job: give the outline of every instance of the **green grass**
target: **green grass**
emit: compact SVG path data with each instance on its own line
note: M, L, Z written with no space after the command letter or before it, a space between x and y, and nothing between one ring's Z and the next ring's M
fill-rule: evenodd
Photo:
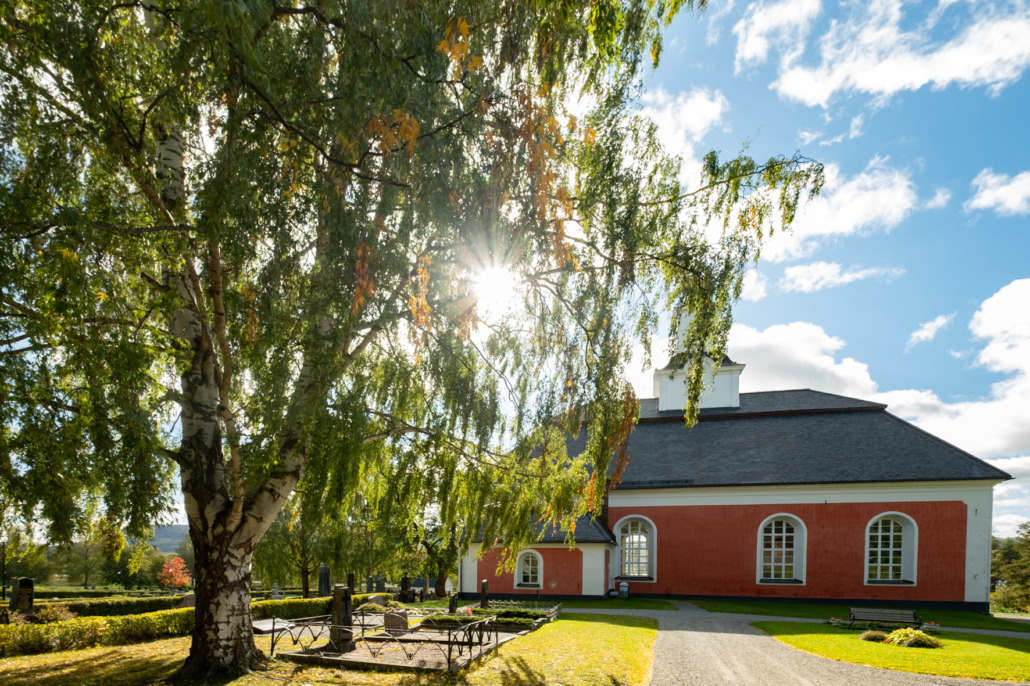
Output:
M827 658L848 662L895 670L964 678L1021 681L1030 680L1030 640L1025 639L950 632L934 633L944 645L939 649L910 648L860 641L858 632L822 624L771 621L757 622L753 626L783 642L796 648Z
M226 681L177 682L176 686L197 686L209 684L240 686L280 686L284 683L312 684L343 683L361 686L483 686L502 684L539 685L557 683L575 685L644 686L649 680L657 622L646 617L567 613L558 620L507 644L460 675L364 672L304 666L273 660L269 670ZM7 686L123 686L167 683L187 656L190 638L176 638L140 644L0 659L0 682ZM256 645L268 654L271 639L258 636Z
M849 615L849 609L847 605L814 604L796 603L756 600L722 600L692 599L691 602L707 611L756 615L828 619L835 616L847 619ZM1030 625L974 612L954 610L920 609L916 613L925 621L935 621L944 627L987 629L1030 633Z

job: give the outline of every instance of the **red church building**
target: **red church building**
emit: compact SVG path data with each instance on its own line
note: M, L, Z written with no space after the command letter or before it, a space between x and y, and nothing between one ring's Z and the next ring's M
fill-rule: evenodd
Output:
M846 601L988 610L993 487L1010 475L888 413L885 405L809 390L739 393L739 376L745 366L724 358L720 366L711 365L697 424L691 430L683 427L684 370L674 364L655 372L654 398L642 400L639 422L629 441L630 462L619 485L611 491L605 515L578 523L573 548L562 531L542 531L537 544L518 553L515 571L497 575L497 552L474 542L460 563L459 582L462 594L477 594L480 580L488 579L491 597L596 598L609 595L625 581L631 595L741 597ZM570 443L570 454L582 451L587 439L582 434Z

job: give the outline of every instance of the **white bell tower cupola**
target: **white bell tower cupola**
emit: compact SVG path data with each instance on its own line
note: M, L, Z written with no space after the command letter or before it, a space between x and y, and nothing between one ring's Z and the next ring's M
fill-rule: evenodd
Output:
M706 355L703 361L705 371L704 386L699 402L699 409L712 408L740 408L739 387L739 377L745 366L735 362L725 355L718 361ZM664 368L655 370L653 380L653 392L658 401L658 411L681 410L686 406L686 397L687 357L681 340L676 353ZM688 315L681 314L680 331L685 332L688 325Z

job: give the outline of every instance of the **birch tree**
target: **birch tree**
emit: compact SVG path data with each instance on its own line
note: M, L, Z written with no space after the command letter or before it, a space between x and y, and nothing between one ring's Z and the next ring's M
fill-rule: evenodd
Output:
M247 672L262 661L251 634L249 589L253 549L302 477L319 502L351 502L359 482L369 502L403 502L390 516L415 515L425 503L437 503L442 527L484 531L515 549L531 540L530 523L539 519L568 528L580 514L599 511L611 462L616 482L638 407L622 373L633 344L649 345L663 307L686 308L692 315L684 338L694 360L723 348L743 272L770 231L791 224L799 202L821 184L821 168L797 157L705 159L702 178L680 185L679 161L662 154L652 124L633 115L641 66L660 57L661 29L688 0L500 0L488 3L316 0L134 0L127 2L0 0L0 488L29 519L46 523L52 540L70 539L88 501L100 500L104 516L138 537L182 495L196 559L196 625L185 675ZM513 308L489 316L482 294L503 276L513 282ZM590 442L582 455L566 455L565 436L589 429ZM687 418L702 386L700 363L692 368Z

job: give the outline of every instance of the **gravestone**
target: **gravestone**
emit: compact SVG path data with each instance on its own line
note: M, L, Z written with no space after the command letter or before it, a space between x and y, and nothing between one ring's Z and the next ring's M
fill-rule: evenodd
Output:
M330 641L340 653L347 652L354 649L353 638L353 630L349 627L353 625L351 589L341 584L337 584L333 588L331 605L332 621L330 632Z
M353 572L349 572L347 576L347 587L351 589L353 594L355 587L355 576Z
M195 594L191 593L183 596L182 600L178 606L177 605L178 609L190 608L195 607Z
M387 600L383 596L379 595L371 595L365 602L369 604L374 604L382 606L387 606Z
M451 595L449 601L448 610L451 615L456 614L457 610L458 596L456 593Z
M411 590L411 577L405 572L402 578L401 583L400 602L406 603L413 602L414 598L414 595Z
M488 579L483 579L481 583L480 604L480 608L487 609L489 608L488 593Z
M13 581L10 603L9 607L10 611L26 614L32 614L33 610L34 596L34 579L27 577L16 577Z
M376 584L375 591L378 593L386 593L386 580L383 576L376 579Z
M332 594L331 574L329 568L324 563L320 565L318 573L318 593L319 597L326 597Z
M384 629L388 632L407 632L409 629L407 610L403 609L397 609L384 614Z
M284 598L284 597L280 590L278 583L273 584L273 591L271 597L272 600L280 600Z
M374 580L372 576L368 576L366 580L366 593L372 593L374 590Z

